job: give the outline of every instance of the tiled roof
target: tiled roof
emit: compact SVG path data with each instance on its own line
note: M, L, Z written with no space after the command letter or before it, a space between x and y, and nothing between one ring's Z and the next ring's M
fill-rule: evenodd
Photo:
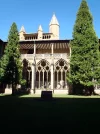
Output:
M55 49L67 49L69 46L68 47L69 41L65 40L60 41L62 40L58 41L59 40L55 41L37 41L35 42L37 50L38 49L51 49L51 47L53 42L54 48ZM20 49L34 49L34 42L32 41L25 41L27 42L23 41L25 42L20 42Z

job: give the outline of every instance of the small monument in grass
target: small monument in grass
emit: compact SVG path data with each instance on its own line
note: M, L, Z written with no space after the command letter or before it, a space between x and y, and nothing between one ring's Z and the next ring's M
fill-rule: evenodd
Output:
M52 99L52 91L41 91L41 98L44 99L48 99L46 100L51 99Z

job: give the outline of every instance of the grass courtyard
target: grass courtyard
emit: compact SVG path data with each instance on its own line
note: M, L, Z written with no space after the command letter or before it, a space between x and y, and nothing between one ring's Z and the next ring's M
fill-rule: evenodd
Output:
M39 95L30 95L18 96L4 95L0 95L0 132L7 133L7 134L13 131L13 133L20 133L25 134L23 133L28 133L28 134L41 131L42 132L55 132L59 132L63 133L64 131L69 134L70 133L89 133L90 131L95 132L99 130L100 122L100 96L90 96L88 97L64 95L54 95L52 100L42 100Z

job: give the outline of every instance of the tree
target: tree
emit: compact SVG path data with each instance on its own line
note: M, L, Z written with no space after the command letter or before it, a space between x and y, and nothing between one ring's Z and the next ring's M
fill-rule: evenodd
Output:
M20 53L19 48L20 50L19 41L19 37L16 23L13 23L9 32L7 45L4 51L4 54L2 58L1 59L0 64L1 62L0 70L1 74L0 72L0 79L2 83L8 84L12 84L12 94L14 93L16 86L16 85L21 83L22 79L22 65L20 59L21 61L20 57Z
M85 92L89 92L91 95L94 91L94 85L100 83L100 61L99 44L99 40L97 36L96 35L93 25L93 19L88 6L86 0L82 0L80 7L78 11L76 20L73 31L73 39L70 44L71 46L71 52L70 67L70 71L67 77L67 79L73 86L73 94L80 93L84 92L83 91L84 88Z

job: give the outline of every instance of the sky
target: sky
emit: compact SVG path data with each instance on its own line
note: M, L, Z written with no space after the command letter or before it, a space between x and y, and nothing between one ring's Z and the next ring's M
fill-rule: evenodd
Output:
M49 24L53 14L54 12L56 16L60 25L60 39L72 39L73 26L74 26L76 18L76 15L79 8L80 4L82 0L40 0L0 0L0 39L3 39L1 40L6 41L8 37L9 31L12 24L14 21L17 25L19 31L22 25L25 27L26 33L32 33L37 32L39 26L41 23L43 30L43 32L49 32ZM100 0L87 0L88 5L91 13L93 17L93 20L94 28L99 39L100 37Z

